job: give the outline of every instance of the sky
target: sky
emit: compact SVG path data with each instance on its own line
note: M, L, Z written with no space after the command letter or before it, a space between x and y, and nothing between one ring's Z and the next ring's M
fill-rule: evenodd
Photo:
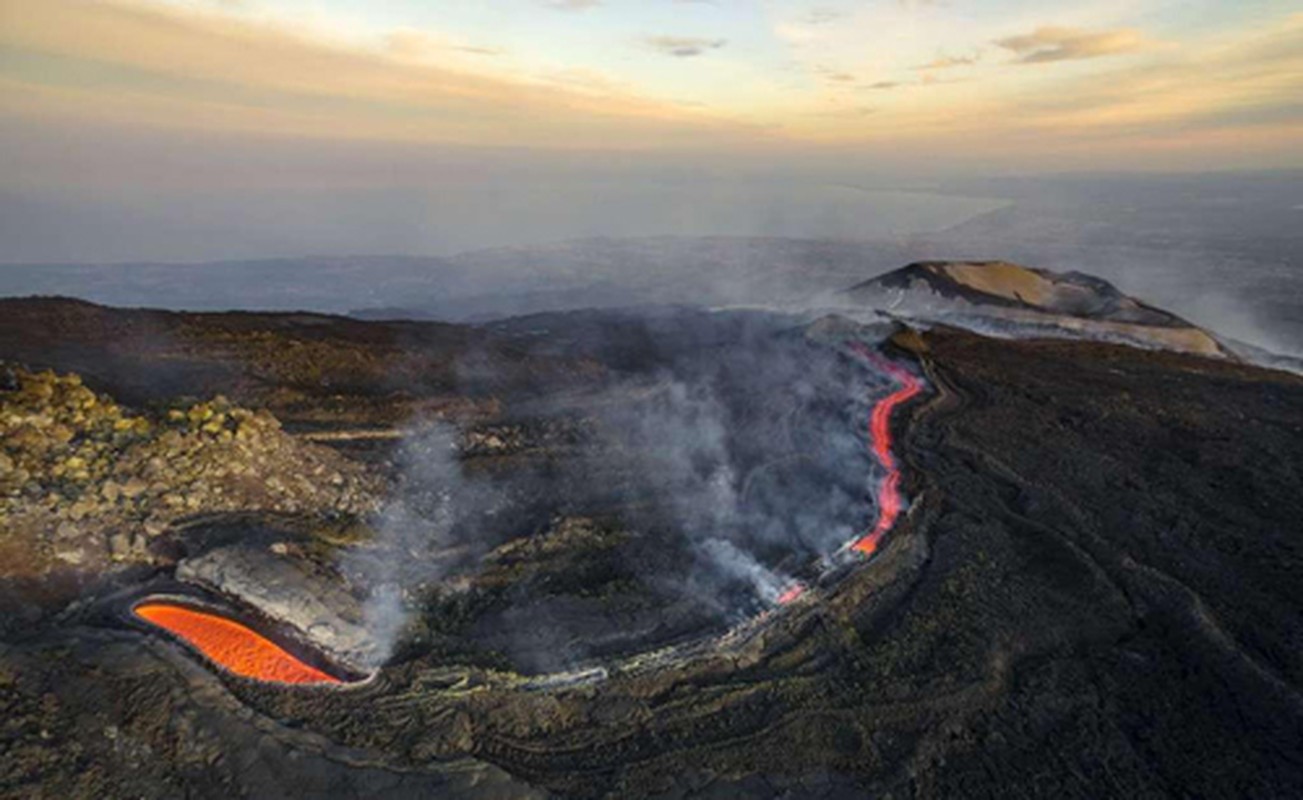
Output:
M787 176L794 180L862 182L888 174L897 185L940 175L1149 170L1191 171L1303 167L1303 11L1291 0L1087 0L1071 3L1012 0L42 0L0 0L0 204L15 219L117 215L165 223L180 196L235 228L243 223L231 210L273 196L281 208L312 192L411 191L493 175L496 181L544 176L555 185L713 174ZM57 256L35 245L0 250L0 259Z

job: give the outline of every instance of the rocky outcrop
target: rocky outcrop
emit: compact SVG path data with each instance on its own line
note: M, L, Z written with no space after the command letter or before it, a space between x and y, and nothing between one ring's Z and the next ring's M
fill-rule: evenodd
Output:
M257 509L277 512L328 515L359 515L373 508L380 483L331 450L299 441L282 431L272 415L238 407L220 397L152 415L135 414L83 385L80 377L9 367L9 390L0 392L0 529L4 529L0 576L39 575L61 565L85 571L97 571L110 564L151 561L150 542L178 519L205 513Z
M999 261L927 261L917 262L856 285L842 293L841 299L906 316L958 324L985 331L1024 330L1106 340L1215 357L1233 356L1230 350L1213 334L1177 316L1127 296L1105 280L1075 272L1061 273Z

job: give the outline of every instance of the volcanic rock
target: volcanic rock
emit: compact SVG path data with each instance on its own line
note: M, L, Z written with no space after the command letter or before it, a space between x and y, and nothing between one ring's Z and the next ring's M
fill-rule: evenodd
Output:
M1123 294L1107 281L1077 272L1061 273L999 261L928 261L915 263L854 286L842 293L842 298L891 311L896 314L963 324L983 319L1038 330L1042 335L1054 329L1079 337L1089 337L1212 356L1232 356L1231 352L1215 335L1176 316Z
M542 364L575 364L575 347L600 360L581 392L572 381L474 402L456 460L440 460L425 493L416 478L384 485L375 469L296 438L241 403L228 404L158 391L159 408L111 413L112 399L57 375L15 371L19 389L1 395L9 463L0 591L7 620L0 652L0 793L9 796L317 796L329 792L402 797L1302 796L1297 737L1303 726L1303 541L1303 378L1201 353L1065 338L1069 318L1084 332L1184 330L1085 281L991 283L966 271L926 270L908 283L948 280L977 317L1008 308L1058 338L991 338L937 324L891 336L877 354L927 381L927 391L888 419L908 507L873 556L820 572L821 558L796 558L803 539L772 530L765 565L806 579L807 591L789 606L731 607L723 626L706 612L724 597L692 582L691 532L678 515L689 497L714 510L693 467L701 439L738 457L753 486L793 491L811 516L845 494L858 514L866 504L869 401L895 385L840 345L886 335L844 317L739 324L737 316L679 313L669 328L638 328L636 315L550 315L546 334L564 342ZM139 597L180 591L255 623L286 625L325 657L359 645L359 598L367 595L331 557L361 541L417 570L457 548L466 570L416 600L412 630L371 680L336 688L296 688L235 677L129 615ZM462 531L415 514L402 529L436 538L373 542L359 522L390 485L441 513L443 497L488 498ZM617 460L599 441L541 433L577 416L592 419L593 439L651 420L643 447L684 440L690 458ZM715 424L712 437L670 431L655 409L692 396L684 382L703 373L717 385L716 402L688 404ZM103 550L134 552L139 538L115 538L117 518L145 526L156 561L138 569L102 570ZM257 391L294 391L299 415L342 418L330 394L293 388L307 359ZM277 344L340 321L261 314ZM242 320L178 317L171 322L238 333L240 359L251 354ZM43 548L69 562L61 568L16 569ZM539 675L509 649L523 639L530 654L554 657ZM13 508L49 526L15 535ZM389 337L394 327L355 325L358 337ZM120 363L111 378L125 387L142 377ZM621 330L613 346L595 349L590 336ZM87 315L112 328L115 312L80 310ZM610 649L588 647L597 636L620 638ZM63 586L68 572L102 581ZM636 482L667 462L657 485ZM508 359L482 370L521 368Z
M179 562L176 569L176 577L235 599L268 618L291 626L332 659L360 672L374 666L381 655L381 646L365 626L361 604L346 590L339 576L322 571L330 568L290 551L282 542L279 547L250 542L240 542L207 551Z
M17 388L0 394L0 444L6 469L0 470L0 520L13 556L0 562L0 575L42 576L60 562L95 571L115 562L146 562L152 559L136 532L157 536L172 521L195 514L252 509L355 516L371 510L382 483L328 449L299 441L283 432L274 417L231 405L221 398L169 410L159 418L129 412L107 396L86 389L79 376L13 369ZM338 483L289 480L306 470L338 473Z

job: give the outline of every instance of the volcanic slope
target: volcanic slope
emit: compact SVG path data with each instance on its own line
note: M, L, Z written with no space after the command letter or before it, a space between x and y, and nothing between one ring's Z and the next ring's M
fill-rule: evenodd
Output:
M363 322L327 314L238 312L192 313L106 307L67 297L0 298L0 358L36 369L78 373L87 384L129 406L142 407L176 403L179 398L207 399L220 394L241 405L268 410L291 430L340 432L391 427L420 415L492 413L493 396L556 391L601 377L602 368L590 361L558 359L508 343L477 328L434 322Z
M11 796L310 796L330 790L394 796L778 796L1303 796L1303 766L1297 744L1303 725L1303 538L1303 379L1226 360L1093 342L995 339L944 328L896 335L894 357L917 359L935 395L899 410L893 422L904 493L915 501L871 560L735 637L680 656L649 658L596 681L583 676L542 684L496 666L459 666L417 644L365 683L343 690L286 688L216 673L159 636L81 613L64 614L13 637L0 649L0 697L6 741L0 789Z
M1107 281L1077 272L1061 273L999 261L926 261L914 263L851 287L838 298L928 320L940 319L988 330L993 328L1044 334L1056 332L1076 338L1089 337L1212 356L1232 356L1232 352L1214 334L1172 314L1125 295ZM973 325L975 320L986 320L986 324Z

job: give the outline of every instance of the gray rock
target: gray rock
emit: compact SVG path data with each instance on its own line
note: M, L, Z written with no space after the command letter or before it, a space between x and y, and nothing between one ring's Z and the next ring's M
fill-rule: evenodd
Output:
M176 578L206 587L238 599L271 618L290 624L309 642L343 665L359 670L371 669L382 655L380 644L359 621L364 618L358 601L320 568L293 554L293 550L234 544L214 549L179 563Z

